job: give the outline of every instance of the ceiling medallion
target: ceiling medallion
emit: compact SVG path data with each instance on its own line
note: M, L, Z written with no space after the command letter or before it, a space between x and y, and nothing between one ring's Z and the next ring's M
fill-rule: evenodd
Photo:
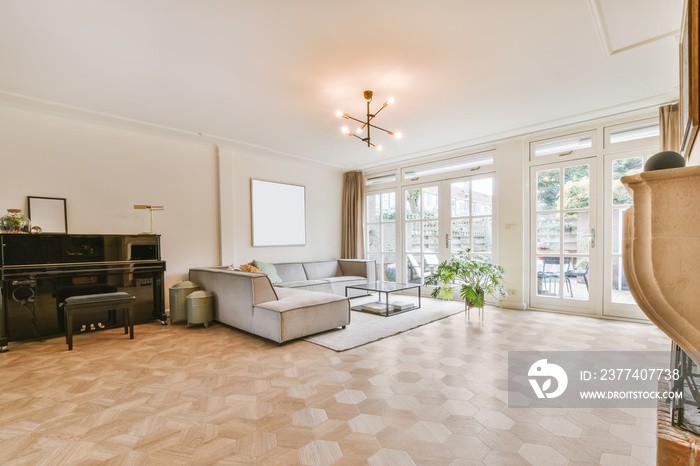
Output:
M373 128L383 131L397 138L401 138L401 133L391 131L380 127L370 123L379 113L383 109L394 102L394 98L389 98L374 114L370 113L370 104L374 93L370 90L366 90L364 93L364 97L367 103L367 112L365 121L358 119L340 111L336 112L337 116L355 121L362 124L354 133L347 127L342 127L342 132L348 135L353 136L367 143L367 146L379 150L383 148L379 145L372 143L370 139L370 130ZM361 136L366 128L366 137Z

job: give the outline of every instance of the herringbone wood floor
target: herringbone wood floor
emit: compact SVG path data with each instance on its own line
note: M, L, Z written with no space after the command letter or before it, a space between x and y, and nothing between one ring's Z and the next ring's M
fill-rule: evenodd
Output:
M0 355L0 463L5 464L123 464L136 465L173 464L272 465L304 464L375 465L513 465L654 464L655 421L653 409L617 410L573 409L545 410L507 408L507 350L668 350L670 341L653 326L543 313L487 309L483 321L459 315L340 354L301 340L281 346L222 325L198 326L147 324L136 325L134 341L116 330L77 335L70 353L61 337L41 342L10 343L10 352Z

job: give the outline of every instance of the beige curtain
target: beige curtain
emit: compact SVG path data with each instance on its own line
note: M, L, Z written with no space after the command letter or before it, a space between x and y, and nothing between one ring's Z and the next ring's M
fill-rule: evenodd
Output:
M364 185L363 175L361 171L349 172L344 174L342 215L341 252L341 258L346 259L360 259L364 258L363 217Z
M663 151L671 151L680 152L680 126L679 103L660 106L659 109L659 119L661 143L660 149Z

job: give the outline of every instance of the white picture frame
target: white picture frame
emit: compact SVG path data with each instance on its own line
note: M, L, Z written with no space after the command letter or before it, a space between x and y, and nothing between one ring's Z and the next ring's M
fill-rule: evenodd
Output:
M306 202L304 186L255 179L251 179L252 244L255 247L272 246L306 246Z

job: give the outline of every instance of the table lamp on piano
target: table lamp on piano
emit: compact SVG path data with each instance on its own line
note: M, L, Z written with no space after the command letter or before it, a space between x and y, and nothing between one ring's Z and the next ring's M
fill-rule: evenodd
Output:
M142 232L139 234L155 234L154 227L153 215L153 211L160 211L164 210L164 206L160 205L134 205L134 210L149 210L150 214L150 232Z

